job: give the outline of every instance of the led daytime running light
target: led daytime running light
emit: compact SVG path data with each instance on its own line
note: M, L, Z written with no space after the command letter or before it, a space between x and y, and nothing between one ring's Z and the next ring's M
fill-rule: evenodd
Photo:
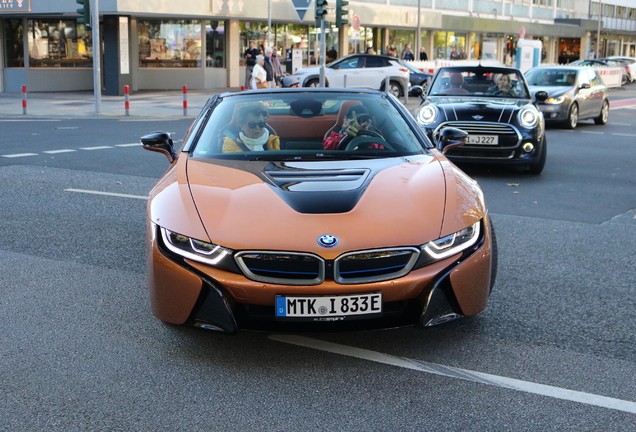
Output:
M169 231L165 228L161 228L161 232L164 243L169 250L185 258L211 265L216 265L222 261L227 255L231 254L231 250L224 248L221 246L197 240Z
M423 250L427 252L433 259L442 259L456 254L470 247L476 243L479 238L481 222L478 222L473 225L452 234L430 242L423 246Z

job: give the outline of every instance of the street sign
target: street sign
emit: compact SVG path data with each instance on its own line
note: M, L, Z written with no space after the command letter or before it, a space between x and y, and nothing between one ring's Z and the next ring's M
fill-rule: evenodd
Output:
M313 1L311 0L292 0L294 7L299 18L300 22L302 22L307 11L307 10L312 9L309 4Z
M351 20L352 28L355 30L359 30L361 25L361 22L359 16L355 15L353 15Z

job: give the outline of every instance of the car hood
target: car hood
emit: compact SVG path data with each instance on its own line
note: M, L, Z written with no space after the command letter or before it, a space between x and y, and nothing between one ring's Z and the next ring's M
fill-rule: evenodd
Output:
M528 100L520 99L461 97L444 97L429 97L428 101L438 107L442 116L442 121L451 121L476 120L488 122L509 122L512 115L520 108L528 104Z
M530 86L529 88L533 96L540 91L544 91L548 93L549 97L555 97L560 96L571 91L574 87L566 86Z
M187 176L192 197L204 227L211 241L233 249L267 249L312 251L326 257L331 254L335 256L345 250L354 250L401 245L418 245L440 237L444 220L447 195L445 170L433 154L412 157L354 161L304 162L278 162L207 159L188 159ZM319 246L316 239L325 234L335 235L340 241L338 245L328 250ZM454 188L451 196L458 195ZM461 220L458 224L470 223Z

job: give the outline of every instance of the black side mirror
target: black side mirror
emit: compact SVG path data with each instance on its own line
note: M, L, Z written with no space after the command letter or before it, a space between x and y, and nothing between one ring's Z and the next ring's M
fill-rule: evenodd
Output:
M587 89L591 88L591 84L589 83L583 83L580 87L580 89Z
M173 140L168 132L154 132L154 133L141 137L141 142L144 149L162 153L167 157L171 164L177 157L174 148Z
M549 95L547 92L543 91L539 91L535 93L535 100L539 102L543 102L548 99Z
M419 97L424 93L424 89L422 86L416 85L414 86L412 86L409 92L409 96L418 97Z
M462 130L457 128L448 127L442 129L439 134L437 139L438 141L438 147L444 155L450 149L464 145L468 142L468 133Z

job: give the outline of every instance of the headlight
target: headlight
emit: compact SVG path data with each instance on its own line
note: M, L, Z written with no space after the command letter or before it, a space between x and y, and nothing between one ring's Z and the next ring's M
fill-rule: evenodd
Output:
M214 244L198 240L179 234L170 231L161 227L161 232L164 243L169 250L176 254L189 259L210 265L218 265L226 256L231 255L232 251Z
M521 110L518 116L519 122L523 127L528 128L533 128L537 125L539 118L538 113L534 109L528 108L524 108L526 109Z
M432 105L426 105L419 110L417 115L417 119L420 124L427 125L433 124L437 115L437 108Z
M458 253L468 248L476 243L479 237L480 231L480 226L481 222L478 222L473 225L452 234L430 242L422 246L422 249L428 253L433 259L443 259Z
M563 95L556 97L551 97L546 100L545 101L546 104L560 104L564 102L565 100L565 96Z

